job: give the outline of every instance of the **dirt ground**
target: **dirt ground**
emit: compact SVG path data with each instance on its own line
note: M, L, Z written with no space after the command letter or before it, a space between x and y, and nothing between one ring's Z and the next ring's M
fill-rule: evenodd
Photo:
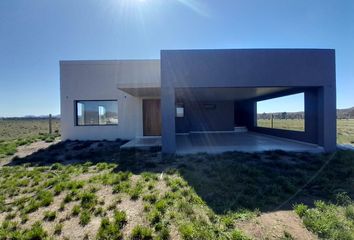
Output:
M32 154L32 153L36 152L41 149L45 149L54 144L58 143L59 141L58 139L57 141L51 142L45 142L43 141L35 142L31 144L18 147L17 151L15 155L21 158L25 157Z
M32 143L28 145L19 146L17 149L17 151L14 156L4 157L6 158L1 159L0 163L0 167L5 165L9 163L14 157L17 157L22 158L30 155L42 149L45 149L52 145L56 144L61 140L55 140L57 141L50 142L40 141Z
M236 227L241 230L254 239L283 239L286 234L290 235L294 239L318 239L316 236L305 228L300 219L293 211L288 210L286 211L283 210L271 212L263 213L259 216L248 220L240 220L236 223ZM69 218L70 212L74 203L71 203L66 206L66 210L59 213L58 219L64 218L68 217L69 219L64 225L62 237L73 237L76 239L86 237L93 238L99 227L100 221L99 217L93 217L91 222L86 227L80 227L79 218ZM147 224L143 216L144 206L142 200L132 201L127 198L122 198L120 203L117 205L117 209L123 210L127 213L128 223L123 230L124 236L128 236L134 226L138 224ZM54 144L58 143L58 141L50 143L42 142L36 142L29 145L19 147L15 156L23 158L42 149L45 149ZM47 210L55 211L59 209L59 205L64 196L60 195L55 198L54 204L47 208L44 208L39 211L32 214L28 225L36 220L41 220L44 211ZM112 195L112 189L108 187L99 190L97 195L105 200L105 205L111 204L114 200L115 196ZM162 194L166 190L166 187L162 180L162 172L156 189ZM83 174L73 178L76 180L86 180L93 176L90 174ZM171 239L180 239L178 232L172 225ZM45 223L44 228L50 232L53 232L52 225Z
M304 240L308 240L319 239L315 235L306 229L302 223L301 219L292 211L274 211L276 212L265 213L255 218L248 221L241 221L236 224L238 228L242 230L250 236L256 239L279 239L283 237L285 233L289 233L294 239Z

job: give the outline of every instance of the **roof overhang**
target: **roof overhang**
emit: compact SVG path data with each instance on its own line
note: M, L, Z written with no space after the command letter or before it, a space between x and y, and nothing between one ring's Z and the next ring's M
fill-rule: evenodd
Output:
M160 97L160 88L158 87L147 87L143 88L118 88L121 90L133 96L138 97Z
M290 93L290 90L294 90L294 93L298 88L280 87L244 87L236 88L238 87L230 88L223 88L207 87L205 88L176 88L176 97L177 101L180 100L205 101L240 101L258 98L282 93Z
M160 96L161 79L160 76L160 60L143 60L141 61L126 61L122 63L118 72L117 81L117 88L131 95L138 97L156 97Z

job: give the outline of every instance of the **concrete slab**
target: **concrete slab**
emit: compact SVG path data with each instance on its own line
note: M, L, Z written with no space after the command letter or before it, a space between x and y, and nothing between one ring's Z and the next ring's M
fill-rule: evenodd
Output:
M176 153L182 155L204 152L211 153L220 153L228 151L258 152L273 150L279 150L297 152L310 152L315 153L324 152L323 148L317 145L282 138L251 132L242 132L240 133L219 133L197 134L193 134L176 136L177 149Z
M135 138L120 147L120 148L124 149L131 148L144 148L157 147L161 147L161 137L157 136L158 137L143 137Z

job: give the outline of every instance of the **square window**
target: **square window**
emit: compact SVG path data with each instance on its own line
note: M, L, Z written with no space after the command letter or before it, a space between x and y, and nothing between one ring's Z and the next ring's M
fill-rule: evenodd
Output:
M180 106L176 107L176 117L184 117L184 107Z
M113 100L100 100L98 101L86 100L84 101L76 101L76 126L81 126L116 125L118 124L118 108L117 101Z

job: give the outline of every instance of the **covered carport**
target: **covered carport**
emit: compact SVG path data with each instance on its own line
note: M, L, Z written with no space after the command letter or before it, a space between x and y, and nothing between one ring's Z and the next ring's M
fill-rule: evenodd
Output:
M246 151L258 151L280 149L287 151L302 151L323 149L328 152L336 149L336 114L334 50L302 49L247 49L242 50L173 50L161 51L161 80L162 152L167 153L183 152L181 148L197 151L210 150L205 152L237 150ZM301 92L305 94L305 131L293 131L258 127L255 123L257 115L256 105L257 101L293 94ZM234 134L237 126L245 127L251 132ZM177 116L183 113L183 117Z

